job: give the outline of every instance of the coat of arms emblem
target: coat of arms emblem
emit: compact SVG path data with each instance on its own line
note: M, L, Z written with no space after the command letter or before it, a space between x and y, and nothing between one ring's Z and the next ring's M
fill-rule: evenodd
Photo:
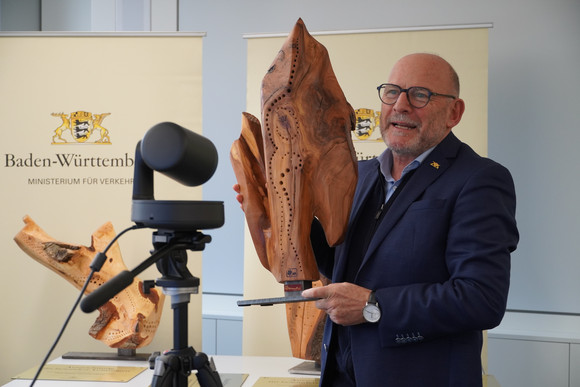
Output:
M71 144L78 143L105 144L111 144L108 130L102 126L102 122L106 116L110 115L110 113L92 114L94 113L83 111L75 111L69 115L62 113L50 113L55 117L60 117L62 121L61 125L54 130L54 134L52 138L52 144ZM98 132L98 135L94 135L94 132Z
M379 128L380 111L375 111L371 109L364 108L360 108L355 110L356 120L354 134L357 140L366 140L370 138L375 130Z

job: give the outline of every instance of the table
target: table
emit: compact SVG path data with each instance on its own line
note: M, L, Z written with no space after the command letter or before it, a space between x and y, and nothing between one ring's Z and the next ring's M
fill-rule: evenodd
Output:
M316 376L290 373L289 369L301 364L305 360L290 357L232 356L217 355L213 357L218 373L239 374L249 374L242 387L252 387L260 377L311 378ZM126 383L110 382L71 382L39 380L35 383L35 387L104 387L145 387L150 385L153 373L149 368L148 362L144 361L102 360L74 360L58 358L49 364L102 365L113 365L144 367L148 369ZM30 380L13 380L4 386L9 387L26 387L30 386ZM485 375L483 387L500 387L494 377L490 375Z
M270 357L248 356L212 356L219 373L240 374L247 374L249 375L242 387L252 387L260 377L293 377L302 378L307 377L312 378L312 375L291 374L288 370L304 362L304 360L291 357ZM82 365L109 366L113 365L118 366L125 366L146 367L147 370L138 375L130 381L126 383L110 382L85 382L77 381L71 382L38 380L34 386L43 387L135 387L145 387L150 385L152 379L153 371L149 369L149 363L145 361L101 360L74 360L58 358L49 364L71 364ZM4 385L7 387L29 387L31 380L14 380Z

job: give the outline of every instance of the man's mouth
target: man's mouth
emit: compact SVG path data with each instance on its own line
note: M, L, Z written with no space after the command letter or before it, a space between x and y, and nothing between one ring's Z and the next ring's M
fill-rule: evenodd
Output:
M397 129L405 130L409 130L414 129L418 126L412 123L402 122L392 122L391 125Z

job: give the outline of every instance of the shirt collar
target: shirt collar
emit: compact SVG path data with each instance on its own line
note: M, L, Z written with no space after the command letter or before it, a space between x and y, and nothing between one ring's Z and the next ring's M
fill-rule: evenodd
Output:
M387 182L394 182L395 180L391 174L391 170L393 162L393 157L391 149L387 148L386 150L377 157L380 165L380 170L382 174ZM431 147L416 158L404 168L401 177L410 171L419 167L419 166L435 147Z

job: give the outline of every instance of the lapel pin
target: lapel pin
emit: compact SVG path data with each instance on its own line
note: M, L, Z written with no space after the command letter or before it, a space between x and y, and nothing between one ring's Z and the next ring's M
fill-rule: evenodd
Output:
M441 164L436 163L438 162L433 161L429 164L433 167L437 169L439 169L440 165Z

